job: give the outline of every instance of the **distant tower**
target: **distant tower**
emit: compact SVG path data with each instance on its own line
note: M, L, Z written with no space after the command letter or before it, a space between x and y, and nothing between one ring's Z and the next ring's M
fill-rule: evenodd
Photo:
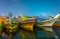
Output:
M19 15L18 13L18 18L21 22L24 15L20 13Z
M10 11L8 14L9 20L9 24L12 25L11 22L12 24L12 17L13 15Z
M10 12L9 11L8 17L12 17L14 15Z

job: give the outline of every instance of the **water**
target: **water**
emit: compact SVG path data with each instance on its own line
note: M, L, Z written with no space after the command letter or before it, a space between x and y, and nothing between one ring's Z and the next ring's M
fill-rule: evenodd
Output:
M22 39L21 34L22 33L18 33L14 36L12 37L15 39Z
M58 28L53 28L53 29L55 33L59 38L60 39L60 27Z
M36 29L35 28L34 33L30 34L32 33L28 34L30 33L26 31L27 33L24 32L25 36L25 38L24 39L27 37L29 37L26 39L33 38L31 39L36 39L34 38L31 37L35 37L34 35L31 35L35 33L36 36L36 38L37 39L55 39L55 37L50 35L50 33L44 32L44 31L40 29ZM22 38L22 34L23 33L19 32L12 37L15 39L22 39L23 37ZM54 31L56 35L60 38L60 28L53 28ZM4 34L6 36L4 33L2 38L5 39ZM7 37L8 39L8 36Z
M36 39L55 39L55 37L50 35L49 33L42 31L38 29L37 28L35 32L36 36ZM21 35L19 34L21 33L17 33L14 37L14 39L22 39ZM27 34L25 33L25 38L24 38L28 39L31 37L33 37L33 36L31 33L30 36L27 32ZM32 39L34 39L34 38L30 38ZM26 37L27 37L29 37L27 38ZM32 35L32 36L31 36L31 35Z

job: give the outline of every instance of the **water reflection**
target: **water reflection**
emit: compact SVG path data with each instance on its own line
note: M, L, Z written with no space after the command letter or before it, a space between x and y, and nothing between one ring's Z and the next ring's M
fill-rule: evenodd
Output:
M2 39L11 39L11 37L7 34L3 32L2 35Z
M58 28L53 28L54 31L58 37L60 39L60 27Z
M21 31L16 33L13 37L12 35L13 39L54 39L56 38L54 36L50 36L52 35L48 32L46 32L40 29L35 29L35 31L33 33L21 30L24 32L22 33ZM2 35L2 39L11 39L10 35L7 34L3 32ZM53 28L54 31L59 38L60 39L60 28ZM22 35L23 33L24 37ZM34 35L34 33L35 33L35 34ZM34 37L35 37L36 38L34 38ZM0 37L0 39L1 39L1 38Z
M17 34L12 37L15 39L22 39L21 33L19 31Z

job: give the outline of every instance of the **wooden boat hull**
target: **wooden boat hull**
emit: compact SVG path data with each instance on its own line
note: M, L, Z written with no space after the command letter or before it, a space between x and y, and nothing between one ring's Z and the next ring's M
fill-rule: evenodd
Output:
M57 27L55 28L60 27L60 20L56 21L53 25L53 27Z
M31 31L33 31L34 23L36 22L25 22L27 23L23 23L21 27L26 30Z
M42 24L43 25L37 24L37 27L43 28L45 31L53 32L53 31L52 27L55 21L54 19L53 21Z
M53 29L55 33L58 37L60 39L60 20L57 20L53 25Z

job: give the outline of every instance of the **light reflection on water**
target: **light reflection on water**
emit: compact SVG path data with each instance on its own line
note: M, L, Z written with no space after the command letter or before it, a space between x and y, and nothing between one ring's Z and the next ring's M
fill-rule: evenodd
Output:
M55 33L59 38L60 39L60 27L58 28L53 28L53 29Z
M53 37L49 37L51 36L46 37L47 35L46 34L48 33L38 30L36 31L37 37L37 39L56 39ZM15 39L22 39L21 33L20 32L18 33L12 37ZM60 28L53 28L54 31L59 38L60 36L60 31L59 33L60 29ZM4 34L2 38L3 39L5 39ZM58 32L58 30L59 30L59 31ZM6 36L6 35L5 34L5 36ZM29 36L29 35L28 34L28 36Z
M21 34L22 33L18 33L12 38L17 39L22 39Z
M17 33L17 34L13 36L13 39L22 39L21 34L22 33ZM4 33L2 35L2 39L12 39L8 36L10 35L8 35Z

